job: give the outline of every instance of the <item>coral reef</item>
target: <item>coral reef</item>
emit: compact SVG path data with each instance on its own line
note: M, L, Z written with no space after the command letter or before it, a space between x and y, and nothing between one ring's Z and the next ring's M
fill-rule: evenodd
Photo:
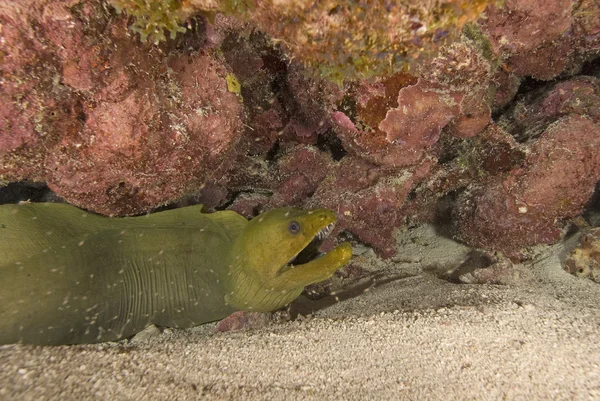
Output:
M597 112L599 101L599 79L589 76L579 76L561 82L540 87L520 97L499 119L499 125L505 128L510 137L522 143L509 145L506 149L514 149L516 158L505 159L510 170L507 174L501 174L492 180L472 182L467 192L458 199L455 214L458 237L469 244L489 249L499 250L516 259L527 256L526 247L542 243L553 243L560 239L569 219L581 213L593 193L600 176L599 157L594 149L599 143L600 124ZM484 166L483 160L462 160L470 166ZM497 154L493 160L503 160ZM470 156L477 152L469 151Z
M474 137L490 123L492 96L487 96L494 67L482 54L476 43L465 38L462 42L448 46L424 68L425 72L418 78L402 73L371 83L363 82L345 98L349 105L331 114L332 123L345 148L354 154L366 158L373 163L396 167L405 167L419 164L421 160L432 156L432 148L439 140L442 131L446 126L449 133L458 137Z
M531 76L537 79L548 80L568 70L576 71L582 62L595 55L600 47L600 4L593 0L576 1L550 0L506 0L502 7L490 6L486 13L488 18L482 25L483 30L489 39L494 52L502 57L508 70L519 76Z
M511 170L508 175L483 187L473 187L462 195L456 211L455 220L458 237L473 246L502 251L508 256L521 258L523 248L537 244L556 242L560 237L565 221L580 214L593 193L595 185L600 179L600 153L596 152L600 144L600 126L582 116L567 116L550 125L532 146L521 168Z
M274 181L276 187L275 192L269 202L269 207L280 207L286 205L300 206L308 198L314 194L320 184L327 176L332 167L332 161L330 155L313 147L305 145L298 145L284 153L277 164L277 175Z
M287 205L329 207L340 214L336 232L369 245L386 257L395 253L393 230L419 221L452 222L458 238L469 245L503 252L514 260L526 256L525 247L560 240L569 219L581 213L600 178L600 160L595 149L600 145L600 84L597 64L600 53L600 3L594 0L544 2L539 0L413 2L315 1L109 0L119 11L98 0L21 0L0 5L0 184L24 180L44 182L66 201L96 212L111 215L140 214L164 205L206 204L207 209L230 208L250 217L265 209Z
M600 79L590 76L578 76L571 79L557 83L550 88L544 87L533 91L519 98L510 109L500 117L499 123L519 141L524 142L531 141L538 137L546 128L550 124L562 117L571 114L586 116L596 123L600 123Z
M254 1L254 7L249 9L249 18L260 28L275 38L280 39L288 51L322 76L339 83L348 78L367 78L373 76L388 75L415 64L458 35L463 24L477 19L489 1L453 1L438 2L428 1L416 3L408 1L392 2L374 4L368 1L307 0L281 1Z
M407 169L397 169L383 168L356 157L347 156L336 165L330 174L321 183L308 203L322 205L336 211L338 215L337 231L346 230L360 240L374 247L383 255L388 257L395 254L393 231L404 223L405 216L400 209L411 191L422 179L428 175L434 160L426 159L418 166Z
M460 193L470 186L484 186L499 179L504 174L523 163L527 149L516 142L513 137L497 125L492 123L482 132L473 138L458 138L448 135L442 137L434 152L440 162L433 167L431 173L422 184L415 188L413 197L404 205L402 213L414 221L425 221L446 224L451 222L452 210L457 205L456 194Z
M113 6L135 17L131 29L139 34L143 42L148 36L156 43L166 40L165 31L173 38L186 29L179 24L195 13L201 13L213 19L216 12L221 12L248 20L277 40L281 41L284 47L312 71L340 84L347 78L363 78L391 73L405 69L459 35L461 29L467 22L476 20L488 4L497 2L488 0L467 1L455 0L440 2L431 1L416 3L408 1L375 4L369 1L311 0L278 1L268 0L239 1L235 0L219 2L208 0L163 1L143 0L111 0Z
M242 107L237 95L227 91L227 67L220 59L198 50L169 53L131 41L124 19L106 14L100 2L49 1L1 9L3 40L0 45L3 57L0 113L3 123L0 139L0 178L9 181L26 179L47 182L52 190L69 202L100 213L111 215L136 214L172 201L218 174L240 136ZM45 29L33 30L35 24L42 25Z
M581 63L591 57L600 47L599 24L600 6L595 0L575 1L510 0L502 1L481 0L471 1L421 2L417 4L408 1L375 5L365 1L356 2L333 0L274 1L270 0L238 1L191 0L175 1L111 0L112 5L134 17L131 29L139 34L144 42L148 36L157 43L166 39L166 32L172 38L186 29L181 24L198 12L214 20L216 13L220 12L247 20L283 44L286 50L310 69L339 84L345 79L376 77L416 67L445 44L453 41L461 34L461 28L471 21L477 20L485 9L485 18L480 20L483 36L491 52L505 62L506 69L519 76L529 75L539 79L550 79L567 70L576 70Z

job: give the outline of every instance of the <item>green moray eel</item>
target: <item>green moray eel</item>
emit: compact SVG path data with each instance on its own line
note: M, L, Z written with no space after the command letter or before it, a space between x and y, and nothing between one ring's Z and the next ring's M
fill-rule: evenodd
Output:
M210 214L202 213L201 206L193 206L136 217L110 218L88 213L69 205L53 203L0 205L0 343L61 344L91 343L118 340L136 334L151 324L164 327L186 328L220 319L237 310L273 312L297 298L307 285L325 280L350 260L352 249L347 242L324 254L318 251L321 242L330 233L336 216L326 208L306 211L292 208L272 209L249 221L233 211L222 211Z

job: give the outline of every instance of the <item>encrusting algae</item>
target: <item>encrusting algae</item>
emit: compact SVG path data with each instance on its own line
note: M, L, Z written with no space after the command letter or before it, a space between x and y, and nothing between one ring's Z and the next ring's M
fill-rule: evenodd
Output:
M136 18L130 29L139 34L143 42L147 38L156 43L165 40L165 31L169 32L171 39L186 29L179 25L194 14L213 15L217 12L233 15L252 22L260 29L267 33L288 52L290 57L301 60L312 72L339 84L346 79L358 79L391 74L408 69L428 57L433 56L440 46L458 37L464 25L479 18L487 5L500 3L495 0L479 0L475 1L457 0L444 2L432 1L416 2L405 0L396 2L333 0L320 1L312 0L279 1L269 0L212 2L204 0L194 1L111 0L112 5Z

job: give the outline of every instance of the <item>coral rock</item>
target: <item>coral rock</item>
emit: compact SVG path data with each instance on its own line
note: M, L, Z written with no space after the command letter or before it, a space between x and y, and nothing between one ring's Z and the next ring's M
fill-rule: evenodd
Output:
M589 76L578 76L568 80L536 90L520 99L512 106L510 110L501 117L499 123L507 129L514 137L523 142L535 139L545 130L547 126L562 117L571 114L575 114L588 117L595 123L600 123L600 79Z
M552 124L532 146L522 168L511 171L504 179L495 181L484 187L475 188L463 195L458 202L456 220L458 237L470 245L504 252L508 256L519 258L521 248L543 243L548 244L559 240L565 221L579 214L593 193L596 184L600 178L600 154L597 150L600 145L600 126L585 118L577 116L567 116Z
M394 76L372 83L362 82L354 94L352 92L352 100L357 102L355 107L344 107L340 110L331 113L330 118L332 128L340 139L345 149L355 155L366 159L373 163L394 167L401 167L415 165L425 156L424 149L429 142L425 143L415 134L410 144L405 144L400 141L396 143L390 143L386 136L386 132L380 129L380 123L386 118L386 114L398 107L398 91L410 88L417 80L408 74L395 74Z
M229 72L222 62L197 50L171 52L171 48L151 48L132 41L124 19L110 16L100 2L88 2L47 0L16 11L10 7L1 9L2 30L1 51L6 61L3 65L3 84L0 88L0 114L4 122L0 126L0 179L9 181L24 180L46 181L57 194L75 205L108 215L137 214L177 199L187 191L200 188L205 181L221 174L241 133L241 104L237 95L227 91L226 77Z
M338 222L336 226L336 233L345 230L356 236L360 240L373 246L385 257L391 257L395 252L395 247L393 231L404 224L405 216L401 208L411 190L429 174L433 161L429 159L424 160L420 165L409 169L392 169L377 166L361 159L347 156L338 163L327 178L323 180L314 195L308 202L308 206L323 206L336 211L338 215Z
M341 82L346 78L367 78L378 75L387 75L402 70L408 65L415 65L431 54L441 45L455 39L465 23L476 20L490 1L480 0L476 1L450 0L443 2L418 2L402 1L392 2L297 0L262 0L254 1L247 15L259 28L280 40L291 54L317 72L335 82Z
M502 7L490 6L487 11L488 18L480 23L490 41L494 52L506 60L506 67L515 74L522 76L528 75L540 80L549 80L566 71L577 70L582 63L595 55L600 45L600 4L594 0L577 2L569 0L507 0Z
M298 206L314 193L320 183L327 175L332 165L332 160L330 155L311 146L303 145L297 145L286 152L277 163L277 178L278 184L276 192L269 202L270 207Z
M436 156L440 158L441 162L434 166L429 177L415 189L414 196L403 207L404 213L412 219L419 221L440 222L445 223L449 222L454 201L454 194L463 190L470 185L475 186L486 185L498 179L498 175L504 174L522 164L525 157L525 149L515 141L513 137L495 124L490 124L485 130L473 138L460 139L445 135L437 145L440 148L435 151Z
M442 49L439 55L424 67L419 79L400 73L372 84L361 83L355 96L356 110L342 108L331 114L332 125L345 147L350 151L375 163L395 167L416 165L431 153L430 148L439 140L442 129L447 126L450 133L458 137L469 138L484 130L491 120L491 106L493 99L488 94L494 67L483 55L475 42L465 39ZM390 92L396 90L397 97L390 101Z
M441 129L451 121L458 112L458 105L455 99L450 95L442 95L415 85L401 89L398 96L398 103L399 107L388 111L384 120L379 124L379 128L386 133L386 138L389 142L398 143L407 148L419 151L432 145L439 139Z

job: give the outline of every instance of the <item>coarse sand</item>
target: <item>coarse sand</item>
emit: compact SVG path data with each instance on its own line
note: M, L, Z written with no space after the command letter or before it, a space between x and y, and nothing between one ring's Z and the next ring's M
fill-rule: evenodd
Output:
M216 333L214 323L187 330L165 330L158 334L139 336L130 341L82 346L37 347L20 345L0 346L0 400L194 400L198 399L235 400L341 400L370 399L467 400L600 399L600 285L563 272L560 262L573 242L539 249L533 260L524 265L461 271L460 281L451 273L469 259L470 250L452 241L429 225L399 233L400 256L390 263L377 259L368 248L357 248L355 261L365 273L359 278L334 281L331 285L341 290L317 300L302 297L291 308L292 321L282 321L252 330Z

